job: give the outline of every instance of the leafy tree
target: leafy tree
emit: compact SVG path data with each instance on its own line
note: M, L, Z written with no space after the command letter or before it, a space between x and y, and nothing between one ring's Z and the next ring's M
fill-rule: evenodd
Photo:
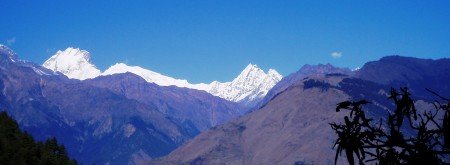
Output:
M63 145L59 145L54 137L43 142L35 142L31 135L25 132L20 131L18 124L10 117L4 111L0 113L0 164L12 164L16 165L26 164L49 165L58 165L62 164L67 165L77 164L76 160L71 160L68 156L66 150Z
M443 97L433 92L432 93L439 97L445 104L436 101L434 104L434 109L422 111L420 114L414 106L414 102L405 86L398 91L392 88L389 99L393 101L395 105L394 111L388 110L386 122L381 117L379 121L367 117L362 107L370 102L363 100L355 102L349 101L342 102L337 105L336 112L343 110L350 110L349 115L345 116L343 123L329 123L338 136L334 146L337 147L335 163L343 151L345 151L347 162L352 165L355 164L355 160L360 164L377 161L378 164L441 164L445 162L445 156L450 155L450 100Z

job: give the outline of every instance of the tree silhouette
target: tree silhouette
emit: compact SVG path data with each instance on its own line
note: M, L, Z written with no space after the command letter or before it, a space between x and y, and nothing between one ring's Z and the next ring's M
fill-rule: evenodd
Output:
M10 117L4 111L0 113L0 164L17 164L58 165L63 164L68 165L77 164L76 160L71 160L68 156L66 150L63 145L59 145L56 138L49 139L44 142L35 142L31 135L25 132L20 131L19 127L16 121Z
M362 107L370 102L363 100L355 102L349 101L342 102L337 105L336 112L343 110L350 110L350 114L344 117L344 123L330 123L331 127L336 133L338 137L334 145L337 149L335 159L336 164L339 156L345 150L346 157L349 164L355 164L355 156L359 164L370 162L378 161L378 164L441 164L445 162L445 155L450 155L450 100L443 97L433 92L441 101L434 101L434 109L422 111L420 114L414 106L414 102L410 95L407 88L400 88L399 92L392 88L389 99L393 101L396 109L392 111L388 110L387 120L385 122L381 117L379 121L367 117ZM441 102L447 102L443 105Z

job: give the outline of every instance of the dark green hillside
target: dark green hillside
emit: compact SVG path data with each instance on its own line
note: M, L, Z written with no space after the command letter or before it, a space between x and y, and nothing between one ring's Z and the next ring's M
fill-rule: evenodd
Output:
M13 164L17 165L26 164L44 164L49 165L58 164L77 164L75 160L71 160L68 156L66 150L64 146L58 144L55 138L48 139L44 142L35 142L33 138L27 133L20 130L16 121L7 115L6 112L0 112L0 164Z

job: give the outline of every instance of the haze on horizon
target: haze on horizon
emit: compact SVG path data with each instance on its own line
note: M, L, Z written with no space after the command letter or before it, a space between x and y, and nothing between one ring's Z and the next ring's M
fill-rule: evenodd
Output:
M423 58L450 58L450 18L449 1L366 1L362 2L348 1L284 1L206 1L146 1L122 3L118 2L62 1L1 1L0 6L4 17L0 24L0 43L6 45L16 51L21 59L41 64L58 50L63 50L69 47L78 47L91 53L93 62L101 71L118 62L124 62L130 65L137 65L173 77L186 79L193 83L231 80L250 63L256 64L264 70L274 68L285 76L296 71L304 64L331 63L336 66L354 68L362 66L365 62L378 59L384 56L393 54Z

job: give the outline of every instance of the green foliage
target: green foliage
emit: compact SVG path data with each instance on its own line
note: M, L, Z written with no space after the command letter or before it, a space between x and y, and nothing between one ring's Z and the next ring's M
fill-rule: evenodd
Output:
M68 165L77 164L76 160L71 160L68 156L65 147L62 145L58 145L57 140L54 138L49 139L44 142L35 142L31 135L25 132L21 132L17 123L4 112L0 112L0 164L9 164L20 165L25 164L48 165Z
M358 102L346 101L338 104L336 110L337 113L342 109L350 111L349 115L344 117L344 123L329 123L338 136L335 145L337 148L335 163L342 151L345 151L347 158L348 164L355 164L355 154L359 164L376 161L376 164L440 164L444 163L445 157L450 155L450 124L449 120L450 112L450 100L442 97L432 92L446 102L446 104L435 102L435 108L430 110L426 110L422 113L418 113L411 98L407 88L401 88L400 93L392 88L390 98L396 106L394 110L388 110L388 115L384 123L381 117L379 122L375 124L373 119L366 116L363 110L363 105L370 103L363 100ZM414 134L404 135L406 129Z

